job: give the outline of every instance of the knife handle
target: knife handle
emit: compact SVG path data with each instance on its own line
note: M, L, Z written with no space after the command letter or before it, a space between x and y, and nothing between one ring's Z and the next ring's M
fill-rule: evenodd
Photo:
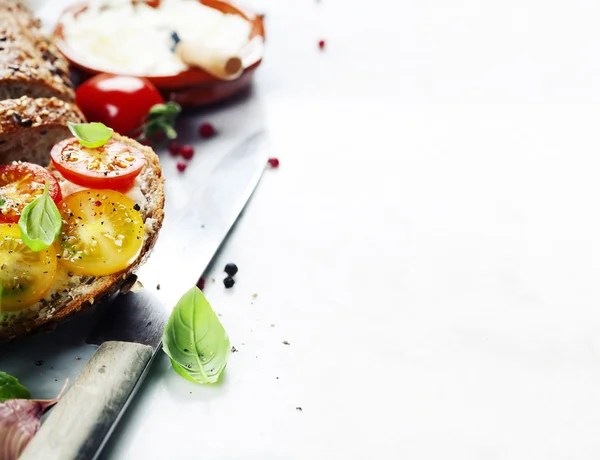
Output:
M127 342L112 341L103 343L94 354L79 376L54 408L18 460L87 460L94 457L110 432L152 357L152 350L150 346Z

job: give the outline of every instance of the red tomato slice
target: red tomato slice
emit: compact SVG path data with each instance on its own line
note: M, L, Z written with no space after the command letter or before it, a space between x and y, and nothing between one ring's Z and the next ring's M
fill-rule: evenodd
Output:
M51 158L56 169L68 180L80 186L97 189L110 189L120 191L126 191L132 187L135 179L145 165L145 158L142 152L134 147L114 139L110 139L106 144L97 148L88 148L81 145L75 137L58 142L51 150Z
M22 210L31 202L43 193L46 181L50 182L48 193L55 203L61 202L62 198L61 190L57 180L51 173L41 166L35 164L23 162L16 162L11 164L0 166L0 223L17 223L20 217Z

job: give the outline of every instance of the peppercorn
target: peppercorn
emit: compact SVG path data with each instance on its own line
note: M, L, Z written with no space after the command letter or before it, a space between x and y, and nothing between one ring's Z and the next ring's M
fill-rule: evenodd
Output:
M223 282L226 289L227 288L231 288L235 284L235 280L231 277L226 277Z
M224 271L231 277L232 277L238 272L238 268L236 264L232 263L227 263L224 269Z

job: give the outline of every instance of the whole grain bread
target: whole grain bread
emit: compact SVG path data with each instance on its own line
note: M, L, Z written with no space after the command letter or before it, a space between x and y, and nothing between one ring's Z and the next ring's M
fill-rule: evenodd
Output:
M0 0L0 99L13 99L25 95L33 97L55 97L68 101L73 101L74 97L73 85L69 78L68 64L52 43L45 39L41 31L39 20L35 19L30 11L17 0Z
M144 224L144 241L142 251L134 263L127 269L111 275L98 277L88 276L70 276L67 287L59 290L53 287L44 299L27 309L17 312L0 312L0 342L26 334L42 326L62 320L85 307L91 305L121 289L131 278L136 269L145 261L156 241L164 218L164 179L158 157L151 148L142 145L131 139L114 134L113 137L137 148L145 154L146 165L136 180L140 187L143 198L141 202L137 201ZM50 165L49 170L55 174L61 183L64 179Z
M85 118L76 105L54 98L32 98L24 96L17 99L11 99L0 101L0 164L6 164L15 161L27 161L46 166L49 160L49 153L53 145L61 140L72 136L67 126L67 122L80 123L85 122Z

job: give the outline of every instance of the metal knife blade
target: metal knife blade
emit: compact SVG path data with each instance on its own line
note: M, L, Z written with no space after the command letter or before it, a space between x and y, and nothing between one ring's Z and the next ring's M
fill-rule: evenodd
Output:
M166 217L156 246L147 263L137 273L145 288L137 294L118 295L113 298L101 319L88 338L88 342L101 345L72 386L53 410L20 458L24 460L43 458L49 460L64 460L96 458L143 380L154 357L160 348L162 332L170 311L184 292L196 283L225 239L252 194L262 175L268 158L264 133L258 132L247 138L244 142L223 158L212 172L206 185L187 195L187 205L167 199L165 210Z
M137 273L145 288L137 294L118 295L111 303L104 316L88 337L87 342L99 345L108 340L121 340L145 344L157 348L160 344L163 329L171 310L181 295L197 282L231 229L259 181L261 177L268 158L264 134L260 132L248 137L244 142L222 159L211 173L209 182L187 197L188 205L177 204L177 209L167 200L165 208L166 216L161 234L149 260Z

